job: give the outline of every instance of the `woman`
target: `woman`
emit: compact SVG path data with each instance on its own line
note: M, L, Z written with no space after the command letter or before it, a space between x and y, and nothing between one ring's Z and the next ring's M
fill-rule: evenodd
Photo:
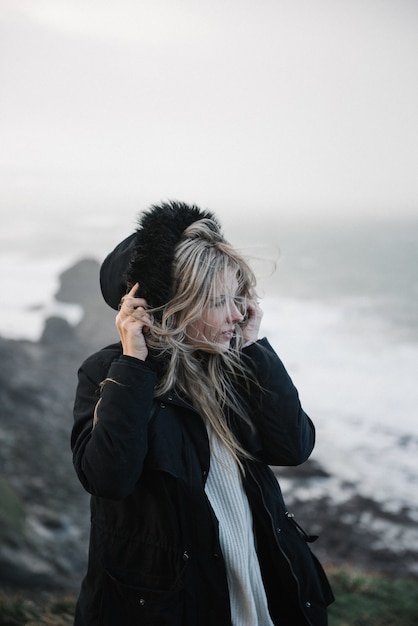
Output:
M137 231L118 245L102 264L100 280L104 300L115 309L120 341L87 359L79 371L72 438L73 461L80 481L92 496L89 562L76 609L75 625L227 626L326 626L327 606L334 599L323 570L310 551L302 532L286 510L279 487L268 465L296 465L307 460L314 446L314 426L300 406L298 395L284 367L267 340L258 338L262 313L256 297L255 278L247 263L225 240L214 214L180 203L165 203L142 214Z

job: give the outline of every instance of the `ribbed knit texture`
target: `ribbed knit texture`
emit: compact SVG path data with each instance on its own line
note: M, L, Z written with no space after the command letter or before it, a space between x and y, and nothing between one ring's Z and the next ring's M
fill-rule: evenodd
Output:
M205 490L219 523L220 543L226 566L233 626L274 626L269 614L266 596L254 543L252 516L246 495L242 485L237 465L228 449L213 433L210 437L211 445L211 456L210 471L206 483Z

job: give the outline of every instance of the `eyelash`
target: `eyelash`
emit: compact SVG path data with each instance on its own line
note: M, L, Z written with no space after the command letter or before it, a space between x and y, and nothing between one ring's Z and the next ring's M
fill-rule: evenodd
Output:
M227 297L222 297L215 300L212 306L216 308L220 308L226 305L227 301ZM242 305L242 297L237 296L233 298L232 299L237 307L240 308L240 305Z

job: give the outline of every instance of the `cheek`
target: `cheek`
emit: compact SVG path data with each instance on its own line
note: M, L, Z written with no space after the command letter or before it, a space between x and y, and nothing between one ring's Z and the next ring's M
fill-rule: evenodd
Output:
M201 322L201 328L203 333L207 336L215 336L220 330L223 324L223 318L221 313L216 309L209 311L202 319Z
M187 331L188 337L193 340L194 339L198 339L207 336L208 327L205 320L201 319L188 326Z
M192 339L197 339L200 337L205 337L208 339L213 340L220 330L223 322L220 318L221 316L214 312L211 311L192 324L188 328L188 336Z

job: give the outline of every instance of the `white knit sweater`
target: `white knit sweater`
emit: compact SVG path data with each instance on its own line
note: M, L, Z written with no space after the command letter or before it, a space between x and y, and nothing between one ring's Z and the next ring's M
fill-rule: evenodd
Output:
M210 434L211 454L210 471L206 483L205 490L219 523L220 543L226 566L233 626L274 626L269 614L266 596L254 543L252 516L236 462L226 446L214 434Z

